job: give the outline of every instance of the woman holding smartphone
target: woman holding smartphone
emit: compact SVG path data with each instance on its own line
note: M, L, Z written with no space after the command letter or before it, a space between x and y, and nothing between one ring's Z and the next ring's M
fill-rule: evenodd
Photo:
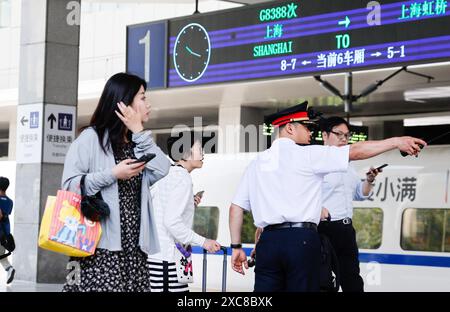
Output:
M149 119L150 108L145 97L146 82L137 76L119 73L110 78L106 84L90 123L71 145L65 160L62 182L63 189L79 193L80 178L85 175L85 187L87 195L100 194L111 210L109 217L101 222L102 234L94 255L86 258L72 258L71 261L78 261L80 270L78 275L80 279L68 280L62 291L150 291L149 272L146 262L148 254L159 252L159 243L154 223L152 204L148 188L168 173L170 162L153 140L151 131L144 130L143 123ZM154 158L148 162L132 163L137 159L147 154L155 154Z
M210 252L217 252L221 245L214 240L208 239L196 233L192 230L195 208L201 201L201 191L194 196L192 179L190 173L194 170L203 167L203 152L201 140L196 140L193 132L184 132L182 137L169 137L168 142L168 152L171 159L175 162L166 177L160 180L152 189L152 195L156 218L156 225L161 247L161 252L150 256L148 261L150 268L150 280L152 292L189 292L188 283L178 280L176 263L178 253L177 249L182 248L186 251L190 249L185 247L192 245L201 246Z

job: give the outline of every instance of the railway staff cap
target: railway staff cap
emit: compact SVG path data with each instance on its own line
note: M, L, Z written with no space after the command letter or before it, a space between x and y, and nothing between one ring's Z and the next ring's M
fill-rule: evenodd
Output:
M267 116L264 119L264 134L269 135L273 132L274 127L280 127L288 123L293 122L298 122L303 124L308 127L317 126L317 122L321 114L307 107L308 103L306 100L305 102L296 105Z

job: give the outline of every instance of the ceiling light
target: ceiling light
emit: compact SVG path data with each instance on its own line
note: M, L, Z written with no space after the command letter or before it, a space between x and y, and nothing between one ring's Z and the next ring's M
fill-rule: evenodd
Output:
M450 97L450 86L446 86L442 87L438 87L424 88L412 90L405 91L404 94L404 99L407 101L413 101L427 99L443 98L447 98Z

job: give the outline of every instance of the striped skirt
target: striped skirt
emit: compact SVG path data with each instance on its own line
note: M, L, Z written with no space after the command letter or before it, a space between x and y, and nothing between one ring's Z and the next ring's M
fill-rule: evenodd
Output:
M176 270L176 266L175 262L170 262L154 259L149 258L148 262L150 274L150 282L151 292L189 292L188 284L178 282Z

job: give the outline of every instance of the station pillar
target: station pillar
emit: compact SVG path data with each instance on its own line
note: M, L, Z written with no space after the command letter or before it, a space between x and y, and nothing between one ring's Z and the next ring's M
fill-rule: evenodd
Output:
M19 100L17 109L16 130L16 178L14 210L14 233L17 247L13 257L13 264L16 269L16 279L42 283L60 283L65 282L67 257L38 248L38 238L39 228L48 195L56 195L56 191L61 188L61 179L63 168L63 153L57 151L49 154L49 148L66 148L65 144L52 145L46 144L50 141L62 140L63 136L53 136L46 131L47 123L51 122L51 129L55 128L58 116L64 116L64 128L57 128L62 131L76 128L76 112L78 89L79 43L80 31L80 0L22 0L19 87ZM47 118L49 111L55 112Z
M262 133L262 128L264 117L263 110L260 108L246 107L237 104L233 105L221 106L219 109L218 152L224 154L224 153L229 154L261 151L266 149L267 141L266 137Z

